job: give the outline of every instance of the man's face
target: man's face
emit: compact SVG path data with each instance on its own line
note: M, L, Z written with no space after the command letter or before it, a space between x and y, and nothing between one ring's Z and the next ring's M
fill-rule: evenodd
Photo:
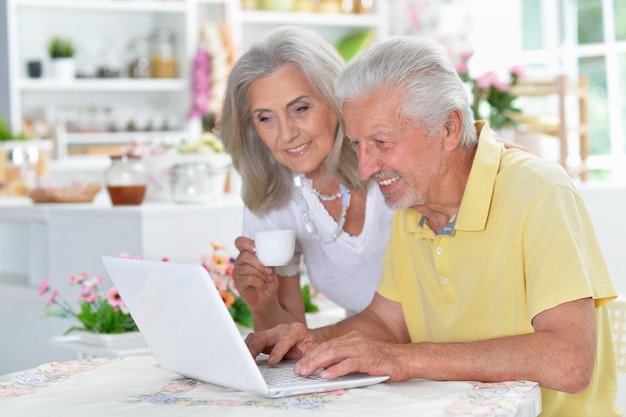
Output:
M382 88L371 95L355 100L343 102L343 110L346 132L358 155L360 175L363 179L371 178L377 182L388 206L394 209L401 209L423 205L428 202L430 193L434 191L436 175L442 168L443 147L442 132L430 135L416 120L403 115L397 93L394 89Z

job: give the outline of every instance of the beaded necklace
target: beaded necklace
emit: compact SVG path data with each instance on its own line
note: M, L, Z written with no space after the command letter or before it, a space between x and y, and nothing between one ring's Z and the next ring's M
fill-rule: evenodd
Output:
M342 184L340 184L340 191L336 194L329 196L321 194L313 187L312 180L308 179L302 174L294 174L293 179L294 187L296 192L298 209L304 221L304 225L307 232L323 244L334 242L341 232L345 223L346 215L347 211L350 206L351 195L349 190ZM326 201L331 201L341 197L342 210L338 221L336 230L332 233L324 234L320 235L315 224L309 215L308 205L303 195L303 188L308 189L321 200Z

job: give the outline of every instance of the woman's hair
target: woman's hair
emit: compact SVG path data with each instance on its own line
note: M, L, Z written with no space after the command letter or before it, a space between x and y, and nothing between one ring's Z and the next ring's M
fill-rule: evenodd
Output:
M461 145L472 146L478 141L474 125L474 117L470 106L467 92L452 64L444 48L432 41L423 38L407 36L393 36L379 42L357 55L339 76L336 85L336 94L340 100L350 100L359 98L372 93L382 87L391 87L398 95L403 104L404 114L417 120L431 134L443 127L453 111L460 110L463 117L463 130Z
M277 161L254 128L248 101L249 88L255 81L271 75L285 64L291 64L299 69L328 105L341 122L341 102L336 97L334 90L335 80L345 63L335 48L314 32L308 29L287 26L275 29L255 43L238 59L229 75L221 117L216 130L233 160L233 165L242 177L242 197L245 204L251 211L261 214L284 203L291 194L292 186L292 172ZM363 183L359 177L356 153L344 135L339 122L335 142L330 154L323 163L329 173L338 177L341 182L354 191L363 190Z

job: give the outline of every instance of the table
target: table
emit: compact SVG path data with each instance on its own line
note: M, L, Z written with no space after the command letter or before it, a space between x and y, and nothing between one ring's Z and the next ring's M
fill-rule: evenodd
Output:
M186 378L160 368L153 356L128 356L117 358L103 358L47 363L36 368L0 376L0 409L5 416L48 417L72 415L91 416L148 416L152 417L203 416L298 416L351 417L356 415L442 417L446 416L519 417L536 417L541 409L541 395L539 385L534 382L481 383L452 381L448 382L415 379L404 382L387 382L363 388L274 399L269 399L220 387Z

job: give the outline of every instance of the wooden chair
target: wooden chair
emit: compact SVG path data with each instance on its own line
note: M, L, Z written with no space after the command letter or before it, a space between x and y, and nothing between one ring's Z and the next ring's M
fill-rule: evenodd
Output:
M571 82L566 75L559 75L553 79L547 80L526 80L512 87L512 93L520 97L555 97L559 100L557 108L545 114L539 115L527 106L522 106L522 112L509 115L518 123L518 130L526 132L540 133L544 135L555 137L559 139L559 163L571 174L578 175L583 182L587 180L588 170L586 163L589 153L588 113L587 107L588 95L588 77L580 76L577 82ZM576 169L568 166L568 137L570 132L578 132L580 154L580 166ZM577 99L578 111L578 119L576 124L572 120L572 99Z

